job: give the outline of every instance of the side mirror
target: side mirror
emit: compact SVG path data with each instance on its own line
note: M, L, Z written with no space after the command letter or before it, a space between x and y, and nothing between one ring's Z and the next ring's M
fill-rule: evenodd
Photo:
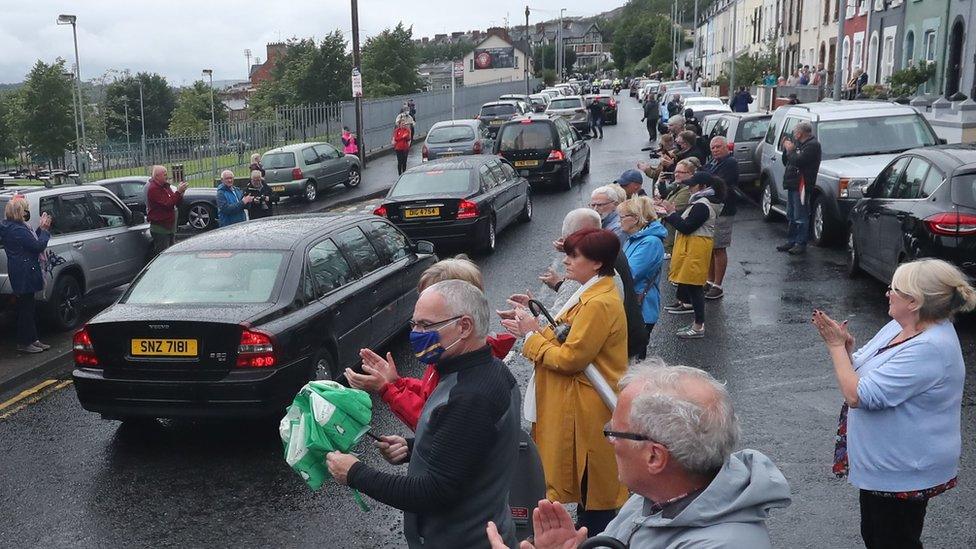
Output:
M432 255L436 252L434 246L431 242L423 240L419 240L414 243L413 248L414 253Z
M145 224L147 222L145 213L138 211L133 211L130 215L130 225L134 225L133 226Z
M946 145L947 143L947 139L945 138L937 138L937 143L940 145Z

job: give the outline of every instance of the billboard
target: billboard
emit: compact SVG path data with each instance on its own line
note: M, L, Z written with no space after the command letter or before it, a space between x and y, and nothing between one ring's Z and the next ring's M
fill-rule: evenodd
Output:
M501 48L486 48L474 50L474 70L506 68L515 68L515 51L514 47L503 47Z

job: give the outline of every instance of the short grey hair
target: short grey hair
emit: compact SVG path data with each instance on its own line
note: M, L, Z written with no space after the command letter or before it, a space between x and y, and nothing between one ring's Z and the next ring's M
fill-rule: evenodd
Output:
M263 176L260 170L252 170L250 173L250 179L253 180L258 179L263 180Z
M226 176L229 175L234 178L234 172L228 169L227 170L223 170L220 175L221 180L222 179Z
M561 235L565 237L579 230L586 228L602 228L601 215L591 208L576 208L565 215L563 222Z
M716 136L711 139L710 144L711 145L718 143L722 146L727 146L728 142L725 136Z
M679 126L683 128L686 122L686 121L683 115L676 115L669 118L667 124L669 126L674 125Z
M795 129L802 131L806 135L813 135L813 128L811 123L806 121L802 121L796 124Z
M444 298L446 308L451 316L468 316L473 320L474 330L473 337L482 338L487 337L490 319L488 302L483 292L475 286L466 281L455 279L438 282L425 289L423 293L437 293Z
M626 193L620 185L612 184L598 187L591 192L591 197L601 194L605 195L609 200L619 204L626 199Z
M164 166L160 165L153 165L151 171L151 176L152 178L156 178L156 176L162 173L166 173L168 169Z
M651 358L631 366L618 384L622 389L634 382L645 382L646 386L633 400L629 419L632 429L665 445L678 464L689 473L703 475L713 473L722 467L738 443L740 428L731 398L725 386L704 370L680 365L669 366L661 358ZM688 382L701 382L711 389L712 396L700 401L689 398Z

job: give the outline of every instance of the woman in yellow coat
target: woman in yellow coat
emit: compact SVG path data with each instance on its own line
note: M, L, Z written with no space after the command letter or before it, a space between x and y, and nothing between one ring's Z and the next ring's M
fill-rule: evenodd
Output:
M619 482L614 452L602 433L612 414L585 371L591 363L614 393L627 365L627 326L623 303L613 279L615 261L619 252L619 240L611 231L584 228L568 236L564 242L566 278L578 281L583 285L555 318L557 324L568 324L572 328L561 343L550 326L541 331L536 319L524 309L518 309L514 319L501 322L516 337L527 336L521 353L535 364L534 383L535 421L532 434L538 447L545 471L548 500L579 504L578 523L595 534L603 530L628 497L626 488ZM525 399L531 403L533 395L528 393Z

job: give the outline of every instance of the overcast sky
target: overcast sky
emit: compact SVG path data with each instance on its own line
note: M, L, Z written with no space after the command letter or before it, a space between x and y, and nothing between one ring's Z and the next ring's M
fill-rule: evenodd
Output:
M89 81L112 69L157 72L165 76L172 85L184 85L200 78L202 68L214 68L214 80L243 79L247 76L244 49L250 49L255 57L266 58L265 43L294 37L321 37L338 27L350 39L350 2L346 0L47 0L0 0L2 19L0 26L0 83L20 82L38 58L50 63L60 56L73 63L72 27L55 25L58 13L77 14L82 78ZM416 37L503 25L507 14L514 25L524 20L525 1L499 0L359 0L361 40L401 21L412 26ZM622 5L625 0L598 2L578 0L533 0L528 5L538 10L530 16L530 23L557 17L559 8L567 8L566 15L592 15Z

